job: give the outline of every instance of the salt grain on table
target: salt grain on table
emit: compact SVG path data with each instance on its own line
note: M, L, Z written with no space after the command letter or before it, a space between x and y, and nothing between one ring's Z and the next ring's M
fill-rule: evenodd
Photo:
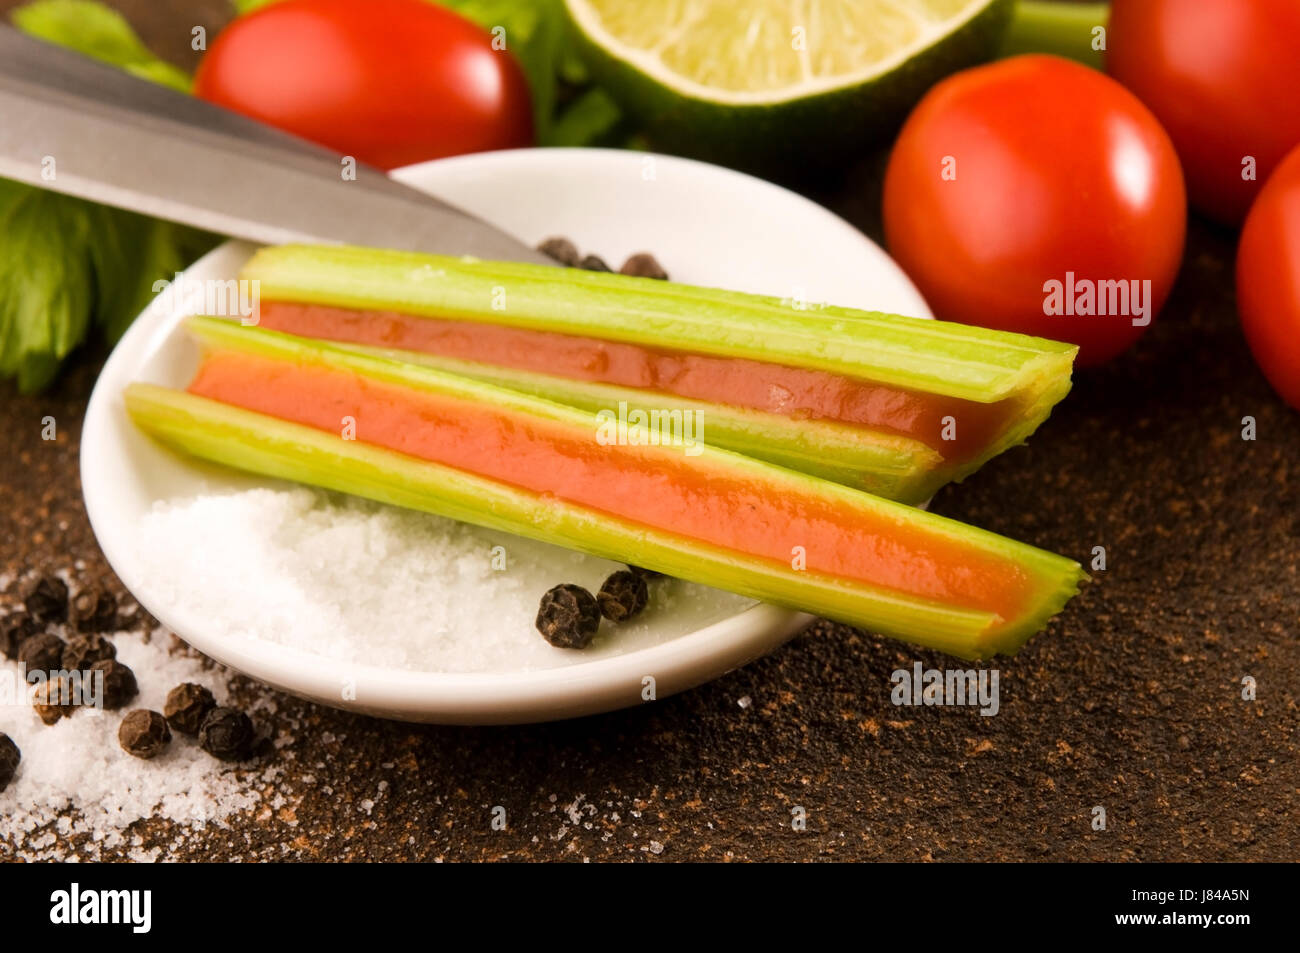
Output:
M17 773L5 794L4 810L0 814L0 842L20 860L95 860L102 850L117 850L129 843L127 829L138 820L163 819L193 828L222 823L229 815L253 808L262 798L249 781L250 773L265 781L277 772L276 767L238 770L213 759L195 744L174 743L153 761L143 762L121 751L116 735L124 713L81 709L50 727L43 724L28 704L4 706L1 729L12 737L23 754ZM138 675L140 692L130 706L161 710L168 690L189 680L208 686L220 701L226 697L227 670L208 666L194 653L181 647L162 629L147 633L124 631L112 634L118 658ZM0 665L0 675L18 683L19 665L8 661ZM160 851L137 850L133 860L154 860Z

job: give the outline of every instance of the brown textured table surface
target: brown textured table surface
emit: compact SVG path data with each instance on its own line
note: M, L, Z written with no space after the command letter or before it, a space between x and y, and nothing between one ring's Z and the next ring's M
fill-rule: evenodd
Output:
M1163 315L1134 352L1100 372L1085 373L1041 434L935 499L935 510L1088 561L1094 546L1105 546L1108 567L1054 625L1013 660L999 660L1002 710L993 718L969 708L897 708L890 703L890 672L918 661L942 667L944 658L836 625L819 624L775 654L700 689L620 713L557 724L511 728L416 727L354 716L282 696L268 722L284 745L273 757L289 807L251 811L177 840L171 821L142 820L132 830L140 845L166 859L818 859L1295 860L1299 842L1300 760L1296 734L1300 670L1300 416L1282 406L1256 372L1235 324L1232 293L1233 236L1194 221L1179 285ZM73 576L88 580L108 572L83 515L77 460L81 416L103 354L81 355L54 391L29 399L0 384L0 575L84 564ZM148 0L118 3L157 50L184 63L191 24L216 26L226 14L221 0L165 11ZM873 203L849 199L877 188L868 170L830 203L871 232ZM61 439L41 441L41 418L56 417ZM491 829L491 807L508 806L508 829ZM1092 830L1093 806L1107 808L1107 830ZM807 811L807 830L791 829L792 806ZM1242 677L1256 679L1257 700L1242 700ZM1257 421L1257 440L1241 439L1244 416ZM246 771L249 788L262 788L261 767ZM22 852L0 841L0 857Z

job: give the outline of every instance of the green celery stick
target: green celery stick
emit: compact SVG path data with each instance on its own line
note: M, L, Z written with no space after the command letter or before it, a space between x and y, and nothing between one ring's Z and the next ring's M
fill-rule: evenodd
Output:
M598 272L347 246L284 245L260 249L244 267L241 277L259 280L263 298L448 318L618 340L714 355L746 358L826 371L938 395L988 403L1023 394L1051 380L1068 377L1077 346L984 328L830 306L801 310L781 299ZM504 292L504 308L493 308Z
M970 659L1015 651L1062 609L1085 577L1076 562L960 523L840 485L707 446L694 458L668 446L641 450L683 458L703 476L725 473L764 487L780 497L829 502L852 512L885 520L895 530L894 543L912 533L939 540L979 558L1006 562L1008 572L1022 573L1029 587L1025 607L1010 617L854 580L795 568L770 559L701 542L655 526L519 489L503 482L183 392L136 383L124 395L128 411L139 426L173 448L241 469L360 495L554 543L855 624ZM292 336L210 319L192 319L190 327L206 348L267 357L291 366L312 365L357 375L371 381L486 406L524 422L546 423L594 441L596 415L424 366L389 360Z
M704 421L706 440L711 444L818 477L849 485L899 502L918 503L927 499L949 479L940 454L918 441L893 434L817 419L794 421L778 415L655 393L651 401L656 409L693 411ZM646 407L648 394L637 389L516 370L417 352L363 347L358 345L334 344L361 353L428 366L595 413L618 408L621 401L632 407Z
M1001 430L966 460L952 461L920 440L871 428L689 400L665 394L483 364L412 351L399 356L586 409L611 406L610 400L700 410L712 424L710 439L719 446L905 502L921 502L946 482L963 479L993 456L1026 440L1068 391L1075 346L994 330L828 306L803 311L780 299L611 274L352 247L282 246L260 250L247 264L242 277L259 280L264 298L356 309L366 309L562 333L696 353L749 359L832 373L945 398L978 402L1013 401Z

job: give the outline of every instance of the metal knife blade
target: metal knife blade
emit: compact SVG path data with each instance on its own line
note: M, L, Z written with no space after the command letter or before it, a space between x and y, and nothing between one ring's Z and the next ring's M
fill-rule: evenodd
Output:
M555 262L514 237L447 203L396 182L380 171L357 162L354 178L344 176L343 157L245 117L25 35L9 27L0 27L0 175L44 188L266 245L293 242L345 243L547 264Z

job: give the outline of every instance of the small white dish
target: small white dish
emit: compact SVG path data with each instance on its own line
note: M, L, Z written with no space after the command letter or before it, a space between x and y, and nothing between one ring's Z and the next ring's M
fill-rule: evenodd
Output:
M304 651L253 630L237 638L147 568L140 549L140 529L156 503L243 490L272 483L181 458L155 444L130 424L120 394L135 379L182 388L194 369L196 351L177 325L193 308L163 295L144 311L110 356L92 395L83 427L81 470L87 512L100 545L122 582L148 611L195 648L229 666L283 690L333 706L402 720L478 724L541 721L601 712L645 702L651 677L655 698L698 685L776 648L808 624L809 616L674 582L668 605L633 630L621 630L581 653L545 647L535 631L509 632L474 671L450 671L438 663L436 638L419 667L364 664L363 659ZM733 171L680 158L612 150L551 149L510 151L453 158L400 169L394 177L446 199L531 243L559 234L617 266L631 252L652 251L675 280L928 317L930 313L911 283L880 248L829 211L780 187ZM560 581L597 581L614 564L566 554L563 579L541 576L502 609L501 617L524 618L546 587ZM253 249L230 241L189 268L186 281L231 278ZM546 567L548 547L530 550L532 565ZM204 539L181 540L185 548L203 552ZM366 631L349 632L358 647L366 645ZM519 656L510 657L510 640L518 638Z

